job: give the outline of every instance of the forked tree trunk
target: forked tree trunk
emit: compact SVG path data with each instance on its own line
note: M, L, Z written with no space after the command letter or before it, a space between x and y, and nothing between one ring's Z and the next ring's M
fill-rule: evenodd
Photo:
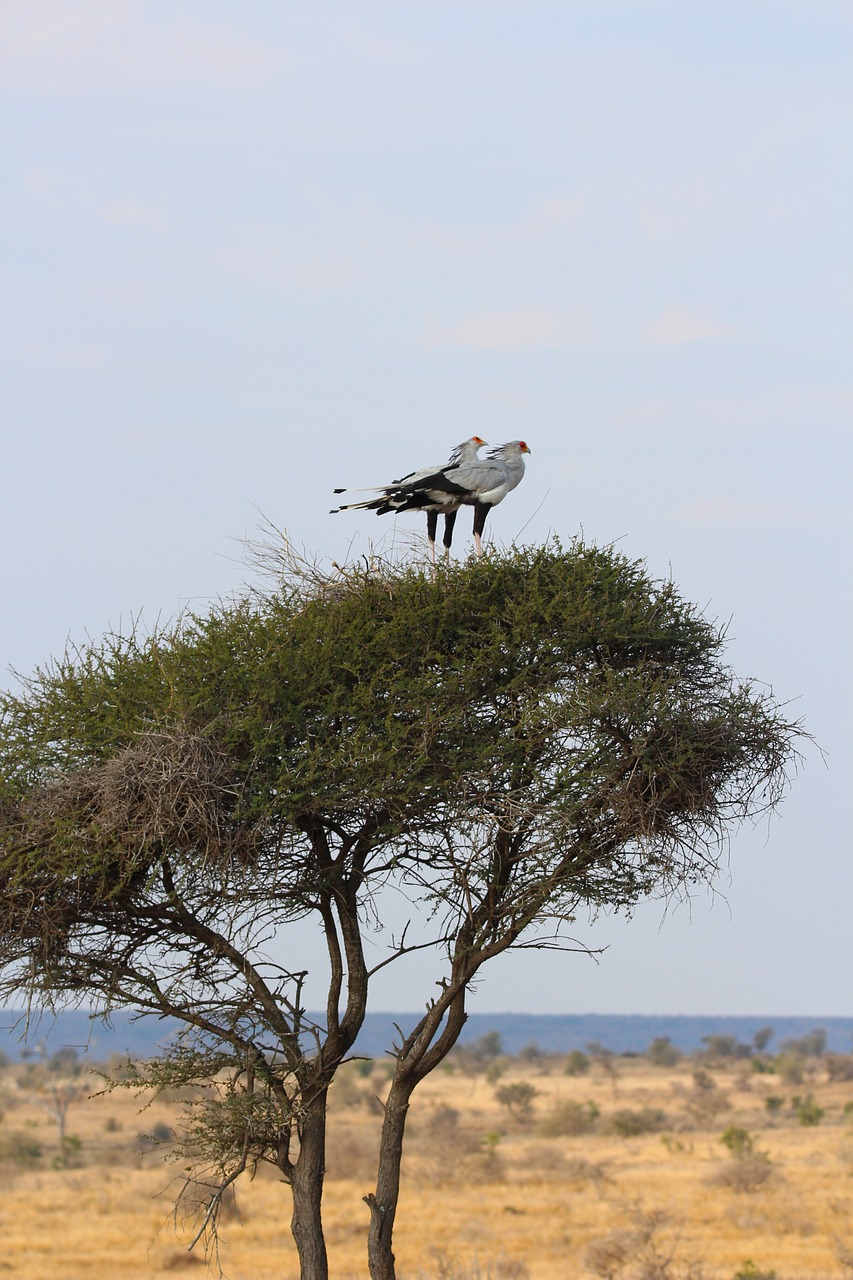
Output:
M399 1196L403 1140L410 1099L417 1080L408 1078L404 1081L394 1080L386 1104L380 1144L376 1193L363 1197L370 1210L370 1222L368 1234L368 1260L371 1280L396 1280L395 1259L392 1249L392 1236Z
M325 1169L326 1093L312 1100L310 1113L304 1118L301 1128L299 1154L291 1173L291 1187L293 1207L291 1228L300 1261L300 1280L328 1280L328 1261L321 1217L321 1206Z

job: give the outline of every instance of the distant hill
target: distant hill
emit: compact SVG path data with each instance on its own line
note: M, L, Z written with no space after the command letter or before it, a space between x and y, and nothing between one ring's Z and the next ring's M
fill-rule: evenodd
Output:
M471 1013L461 1036L463 1043L497 1030L505 1052L513 1054L532 1044L544 1053L565 1053L595 1042L617 1054L643 1052L655 1038L665 1036L684 1053L701 1049L703 1037L713 1035L733 1035L747 1044L761 1027L772 1027L775 1034L768 1047L772 1051L784 1040L798 1038L820 1028L827 1033L829 1050L849 1053L853 1047L853 1017L813 1017L661 1015ZM109 1027L90 1020L84 1011L72 1010L31 1020L28 1037L22 1041L23 1015L20 1011L0 1010L0 1050L13 1060L42 1044L48 1055L70 1045L93 1060L103 1060L116 1053L142 1058L157 1055L163 1042L176 1034L180 1025L170 1019L137 1018L125 1011L114 1013ZM368 1013L355 1051L371 1058L386 1055L396 1037L395 1024L408 1031L420 1015L411 1013Z

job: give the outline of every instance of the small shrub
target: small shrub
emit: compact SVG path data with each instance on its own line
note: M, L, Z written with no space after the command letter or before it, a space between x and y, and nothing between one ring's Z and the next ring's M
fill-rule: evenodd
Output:
M732 1280L776 1280L776 1271L772 1269L766 1269L758 1267L751 1259L746 1259L733 1275Z
M687 1097L687 1106L690 1113L699 1124L710 1123L721 1112L726 1110L729 1105L728 1098L719 1088L708 1072L700 1068L693 1072L693 1086Z
M498 1149L501 1135L496 1133L484 1136L473 1129L460 1124L460 1112L450 1106L441 1106L431 1113L424 1114L416 1123L410 1150L418 1160L421 1178L426 1182L441 1185L456 1181L499 1181L503 1175L503 1158ZM371 1139L372 1160L375 1165L376 1138Z
M527 1081L518 1081L513 1083L498 1087L495 1091L495 1097L498 1103L516 1120L523 1123L529 1122L532 1118L534 1099L538 1096L540 1091Z
M369 1087L363 1100L365 1106L368 1110L378 1114L382 1113L382 1106L379 1098L386 1090L388 1079L383 1071L376 1069L368 1080Z
M777 1095L769 1095L764 1099L764 1104L767 1111L771 1113L778 1112L783 1107L785 1098Z
M175 1141L175 1132L167 1123L159 1122L153 1126L152 1130L148 1133L137 1135L137 1142L136 1149L139 1154L144 1154Z
M482 1265L476 1257L470 1261L464 1261L440 1249L434 1249L431 1254L432 1263L427 1269L419 1268L414 1280L529 1280L529 1272L525 1263L519 1259L510 1258L502 1253L493 1260Z
M810 1093L804 1099L796 1096L792 1099L791 1106L800 1124L807 1127L811 1127L819 1125L825 1113L823 1108L818 1105Z
M839 1237L835 1237L834 1241L836 1256L839 1263L846 1273L853 1275L853 1247Z
M667 1118L665 1113L657 1108L645 1107L638 1110L624 1108L616 1111L609 1117L606 1127L606 1131L625 1138L633 1137L648 1133L658 1132L667 1127Z
M794 1052L782 1052L773 1059L773 1071L788 1084L798 1084L803 1081L805 1069L805 1061L801 1054Z
M67 1046L58 1050L48 1059L47 1068L50 1073L55 1075L76 1076L82 1072L84 1066L79 1060L78 1050L71 1046Z
M79 1137L72 1135L65 1135L62 1140L60 1154L54 1157L50 1166L55 1169L64 1169L78 1167L82 1164L80 1157L83 1145L82 1141Z
M665 1133L661 1135L661 1142L667 1151L674 1155L687 1154L692 1154L694 1147L692 1142L688 1141L683 1141L674 1137L670 1134Z
M361 1128L342 1124L339 1128L331 1130L327 1156L327 1175L330 1180L354 1180L369 1179L373 1174L375 1166L377 1141L374 1132L364 1132Z
M636 1204L631 1207L626 1226L611 1230L604 1236L590 1241L583 1257L587 1268L602 1280L611 1280L623 1274L626 1280L684 1280L701 1280L703 1272L697 1262L679 1256L678 1242L673 1243L667 1215L659 1210L645 1210L641 1204Z
M364 1106L370 1094L361 1070L361 1063L353 1063L347 1064L338 1071L330 1092L331 1105L333 1109L340 1107L352 1109Z
M827 1071L829 1080L833 1082L845 1082L853 1080L853 1055L848 1055L831 1053L825 1055L823 1060Z
M764 1152L754 1151L745 1155L737 1157L727 1162L723 1166L710 1180L713 1185L723 1186L737 1193L753 1193L775 1177L775 1172L771 1164L769 1155Z
M44 1153L38 1141L19 1132L12 1132L1 1136L0 1141L0 1161L8 1161L19 1164L25 1167L31 1167L39 1161Z
M636 1246L632 1231L625 1229L610 1231L605 1236L591 1240L584 1253L583 1261L587 1269L602 1280L614 1280L620 1270L624 1268L633 1256Z
M464 1070L472 1074L485 1070L489 1063L503 1054L503 1048L501 1034L497 1031L491 1031L474 1040L456 1045L452 1052L452 1057L455 1063Z
M502 1180L504 1171L502 1158L498 1148L501 1141L502 1135L496 1132L489 1132L480 1140L477 1167L477 1171L484 1180Z
M571 1076L579 1076L588 1072L590 1068L590 1060L588 1055L579 1050L575 1049L569 1053L566 1060L565 1073Z
M712 1184L725 1186L737 1193L750 1193L756 1191L775 1175L768 1153L756 1149L753 1136L744 1128L734 1125L729 1125L720 1136L720 1141L731 1153L733 1157L711 1179Z
M647 1058L653 1065L664 1068L673 1066L681 1059L681 1053L671 1042L670 1037L657 1037L652 1042L646 1054Z
M729 1125L720 1137L721 1143L737 1158L754 1152L754 1140L747 1130L739 1126Z
M752 1057L752 1047L738 1042L734 1035L724 1034L713 1034L702 1037L702 1042L706 1045L705 1056L711 1060Z
M591 1183L600 1188L606 1183L614 1183L608 1171L612 1165L607 1160L591 1161L581 1157L565 1160L563 1171L564 1180L571 1183Z
M539 1136L550 1138L581 1135L591 1132L600 1114L599 1109L594 1102L579 1103L573 1100L564 1100L557 1103L548 1115L539 1121L536 1132Z
M816 1029L800 1038L790 1039L783 1042L780 1049L806 1057L823 1055L827 1041L827 1033L822 1029Z

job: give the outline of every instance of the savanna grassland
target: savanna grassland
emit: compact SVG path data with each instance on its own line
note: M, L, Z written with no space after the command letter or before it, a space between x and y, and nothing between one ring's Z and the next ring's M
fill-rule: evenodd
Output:
M516 1058L460 1052L422 1085L412 1106L395 1244L401 1280L555 1280L590 1277L618 1280L769 1280L820 1280L853 1276L853 1058L840 1055L697 1056L657 1065L647 1057L616 1057L603 1052L547 1057L531 1049ZM102 1080L67 1063L8 1064L0 1073L0 1167L4 1190L0 1203L0 1270L12 1276L139 1280L189 1271L203 1276L203 1263L185 1247L193 1232L191 1204L174 1221L170 1211L183 1167L170 1158L172 1132L180 1128L183 1103L178 1097L138 1098L123 1089L99 1095ZM332 1275L364 1278L367 1211L360 1198L370 1187L387 1064L360 1060L342 1067L333 1091L325 1216ZM230 1280L291 1280L299 1270L289 1231L289 1194L274 1174L263 1172L243 1183L222 1227L221 1264ZM65 1142L60 1146L56 1105L68 1099Z

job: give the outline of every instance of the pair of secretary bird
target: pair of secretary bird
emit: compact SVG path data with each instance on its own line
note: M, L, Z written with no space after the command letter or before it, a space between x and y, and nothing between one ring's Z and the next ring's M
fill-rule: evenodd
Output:
M438 516L443 514L445 523L443 541L445 561L449 559L455 521L461 506L474 507L473 533L477 558L482 556L482 534L489 511L520 483L525 471L523 455L531 452L525 441L513 441L494 449L481 461L477 452L488 443L476 435L455 448L446 464L415 470L388 485L372 487L380 496L334 508L332 513L349 510L373 510L379 515L410 511L426 512L432 565L435 566L435 545ZM334 489L335 494L344 493L347 489Z

